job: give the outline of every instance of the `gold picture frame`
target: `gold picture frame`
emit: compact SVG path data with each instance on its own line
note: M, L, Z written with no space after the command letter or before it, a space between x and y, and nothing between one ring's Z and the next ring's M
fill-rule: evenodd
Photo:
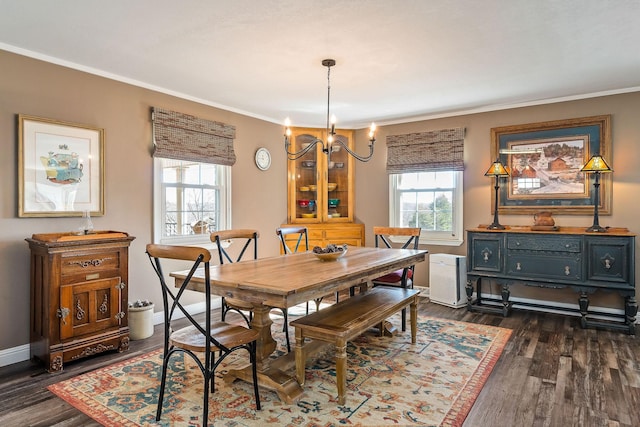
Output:
M105 208L104 197L104 129L85 125L20 114L18 118L18 137L19 141L18 158L19 169L18 176L19 186L18 217L65 217L82 216L84 211L89 211L93 217L104 215Z
M543 211L549 211L558 215L589 215L593 213L595 200L592 176L580 172L581 168L593 154L598 153L611 163L611 115L596 116L491 128L492 159L499 158L510 172L510 176L505 179L506 183L500 186L498 210L499 214L531 214ZM611 215L612 185L612 174L603 174L601 178L599 212L603 215ZM495 195L492 191L492 211L495 204Z

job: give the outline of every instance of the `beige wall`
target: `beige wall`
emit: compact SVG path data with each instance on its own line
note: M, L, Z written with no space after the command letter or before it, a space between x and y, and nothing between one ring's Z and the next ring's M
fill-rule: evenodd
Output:
M16 116L20 113L101 127L106 130L105 157L106 161L105 182L106 215L93 218L96 229L123 230L136 237L130 248L130 299L145 298L161 301L158 287L144 252L144 247L152 238L152 175L150 107L159 106L234 125L236 129L235 147L238 160L233 169L233 227L257 227L261 233L260 257L279 253L273 228L286 221L286 158L282 152L282 127L278 125L6 52L0 50L0 142L3 148L0 160L0 178L3 183L0 210L0 311L0 351L27 344L29 340L29 253L25 238L35 233L72 231L78 226L79 218L17 218L17 135ZM385 135L425 131L461 125L467 129L465 141L464 213L466 228L491 221L490 206L492 182L483 175L490 162L490 127L612 113L614 182L613 191L613 215L600 218L603 225L626 226L635 232L639 231L635 202L640 199L640 169L634 165L639 158L640 125L637 120L640 93L629 94L380 127L376 154L371 162L356 166L356 218L366 226L368 246L373 243L371 226L388 223L388 181L385 172ZM262 145L271 150L273 160L271 170L260 172L253 163L254 151ZM560 225L590 226L591 216L555 218ZM530 216L501 216L502 224L530 224ZM418 267L416 284L428 285L427 263ZM465 246L455 247L428 247L430 252L465 253ZM366 135L364 129L355 135L360 152L366 150Z

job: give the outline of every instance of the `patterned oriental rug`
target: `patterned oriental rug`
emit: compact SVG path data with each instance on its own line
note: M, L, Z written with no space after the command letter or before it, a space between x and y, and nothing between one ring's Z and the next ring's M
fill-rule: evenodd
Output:
M263 426L268 423L286 426L461 426L511 335L511 331L507 329L420 316L417 345L411 345L410 332L400 332L392 338L376 336L374 329L348 345L348 370L346 406L338 406L335 379L335 362L332 349L307 367L303 396L297 404L289 405L281 402L275 393L265 389L260 390L262 410L256 412L252 386L242 381L226 384L220 377L228 368L247 364L246 352L238 352L238 357L219 367L216 373L216 391L210 397L209 426ZM202 381L196 365L187 358L173 356L171 369L181 374L169 374L162 420L158 423L154 422L161 369L161 350L153 352L52 385L48 389L104 426L203 426L201 409ZM273 334L279 344L277 353L283 354L284 333ZM281 320L274 319L273 331L281 331ZM399 317L390 320L400 325Z

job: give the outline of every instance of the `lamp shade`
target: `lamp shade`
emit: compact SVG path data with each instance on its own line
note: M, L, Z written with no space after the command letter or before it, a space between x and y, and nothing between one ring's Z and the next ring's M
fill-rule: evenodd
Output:
M594 173L598 172L599 173L608 173L613 171L607 163L603 157L598 154L594 154L585 165L581 168L581 172Z
M500 161L499 159L496 159L485 173L484 175L487 176L494 176L498 177L509 176L509 172L508 171L505 167Z

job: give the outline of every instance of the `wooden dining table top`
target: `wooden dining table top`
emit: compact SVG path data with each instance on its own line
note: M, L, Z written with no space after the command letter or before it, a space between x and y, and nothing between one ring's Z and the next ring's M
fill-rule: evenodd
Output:
M424 250L379 248L367 247L349 247L345 256L333 261L322 261L310 251L227 264L210 266L211 293L229 298L240 298L253 303L283 308L291 307L303 302L358 285L364 284L387 273L424 261L428 251ZM200 269L191 280L189 289L204 292L204 270ZM186 277L188 270L169 273L176 279L177 286Z

